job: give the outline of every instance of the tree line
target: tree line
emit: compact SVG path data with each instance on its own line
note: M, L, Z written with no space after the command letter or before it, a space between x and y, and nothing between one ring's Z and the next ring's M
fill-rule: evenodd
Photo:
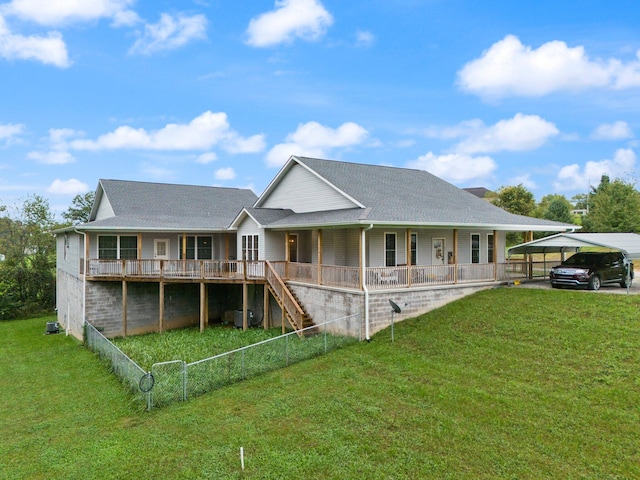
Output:
M634 184L618 178L611 181L609 176L603 175L597 187L591 187L587 193L576 195L569 199L559 194L551 194L544 196L537 204L532 193L522 185L501 187L495 192L488 193L485 198L494 204L512 213L565 223L574 224L581 227L580 232L640 233L640 194ZM522 236L514 233L508 235L507 243L516 244L522 242ZM549 235L540 232L539 237Z
M70 207L62 215L63 221L56 221L47 200L37 195L30 197L19 207L0 206L0 319L24 318L42 313L50 313L55 306L55 271L56 255L55 230L88 221L94 198L94 191L74 198ZM620 179L611 180L605 174L597 187L592 187L587 194L577 195L570 199L558 194L546 195L537 203L532 192L522 185L501 187L495 192L488 193L485 198L500 207L512 213L579 225L585 232L640 232L640 194L633 184ZM523 237L510 233L507 240L511 244L521 243Z
M69 209L62 214L64 221L57 221L46 199L37 195L27 198L22 205L15 207L0 205L0 319L25 318L52 311L55 306L56 245L54 231L75 224L87 222L95 194L91 192L84 195L79 195L74 198Z

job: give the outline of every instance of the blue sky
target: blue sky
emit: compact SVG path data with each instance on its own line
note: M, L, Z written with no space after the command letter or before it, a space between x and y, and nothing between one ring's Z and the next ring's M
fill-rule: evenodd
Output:
M67 209L75 195L93 190L101 178L252 188L259 195L290 155L297 154L364 163L425 169L460 187L483 186L491 189L522 183L539 198L553 192L571 197L597 184L602 174L635 182L640 119L640 1L604 1L348 0L253 0L249 2L222 0L55 0L0 1L0 205L17 205L33 193L47 198L56 214Z

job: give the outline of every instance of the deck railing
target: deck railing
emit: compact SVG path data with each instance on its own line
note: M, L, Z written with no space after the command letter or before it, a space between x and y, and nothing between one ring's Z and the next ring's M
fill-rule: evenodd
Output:
M153 259L139 260L115 260L91 259L87 261L87 272L89 277L97 279L118 277L127 278L154 279L183 280L239 279L256 278L264 278L264 261L258 261L196 260L157 260Z
M504 263L380 267L366 267L365 272L365 281L369 290L377 290L498 281L505 281L514 279L546 277L551 266L549 262L509 262ZM96 280L118 278L133 278L154 280L222 280L226 279L241 280L251 279L266 280L265 261L217 260L107 260L89 259L86 269L89 278ZM272 268L282 280L352 289L361 289L361 270L357 267L325 265L289 262L270 262Z

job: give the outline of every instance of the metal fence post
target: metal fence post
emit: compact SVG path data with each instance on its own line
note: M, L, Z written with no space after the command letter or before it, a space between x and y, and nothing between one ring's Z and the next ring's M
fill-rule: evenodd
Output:
M182 374L183 380L182 379L183 386L183 391L182 400L186 402L187 396L187 389L188 371L186 362L182 361L182 366L183 376Z

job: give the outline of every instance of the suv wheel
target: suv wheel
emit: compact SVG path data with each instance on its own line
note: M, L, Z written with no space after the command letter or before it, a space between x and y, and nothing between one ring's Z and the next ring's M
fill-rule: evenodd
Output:
M599 290L601 285L601 281L599 276L597 275L593 275L589 281L588 288L595 291Z
M632 285L632 280L630 277L628 281L626 279L620 282L620 286L623 288L631 287Z

